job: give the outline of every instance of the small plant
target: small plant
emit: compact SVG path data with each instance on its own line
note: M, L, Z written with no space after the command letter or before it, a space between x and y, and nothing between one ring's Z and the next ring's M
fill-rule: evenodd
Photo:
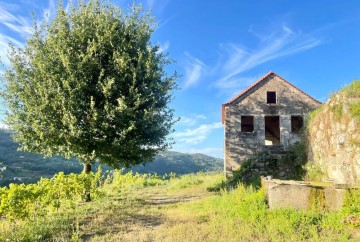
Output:
M317 115L323 111L325 106L323 105L318 108L314 110L309 113L308 113L306 121L306 125L304 126L308 127L308 125Z
M75 207L76 203L84 199L84 189L92 192L93 198L97 199L103 195L99 189L102 184L101 177L101 168L97 173L85 174L72 174L66 175L61 172L57 174L51 179L47 179L43 178L35 184L10 184L9 187L4 187L0 188L0 216L8 220L29 219L37 217L41 217L65 207L71 209Z
M352 98L350 99L356 99L350 103L349 107L351 116L359 122L360 122L360 99L359 101L360 95L360 81L356 80L347 86L343 88L337 93L342 93L343 97L344 95L346 99ZM335 117L341 117L342 113L342 106L343 105L339 104L333 107L333 110L335 114ZM340 108L341 105L341 110Z
M269 153L263 152L259 154L253 158L245 161L238 170L233 171L232 176L225 181L223 181L220 183L212 187L208 188L208 191L212 191L231 190L236 188L239 184L243 184L252 186L258 188L260 187L260 177L258 173L253 172L254 167L255 167L258 160L259 159L263 158Z
M354 80L351 84L343 88L343 90L346 96L352 98L360 98L360 81L358 80Z
M350 104L350 112L353 118L355 118L359 123L360 121L360 101L357 101Z
M331 110L333 113L336 120L340 120L343 115L343 107L342 103L338 103L334 104L332 107L331 105Z
M304 177L306 170L305 172L304 166L307 161L307 157L305 147L305 143L303 142L295 142L295 143L289 146L284 157L282 158L282 162L285 163L290 164L290 171L288 175L289 180L290 179L300 179Z
M352 139L348 142L352 145L355 146L359 146L360 148L360 141Z
M313 162L308 162L304 167L306 171L306 173L304 179L304 180L309 181L322 181L325 177L326 176L322 169L320 165L316 164Z

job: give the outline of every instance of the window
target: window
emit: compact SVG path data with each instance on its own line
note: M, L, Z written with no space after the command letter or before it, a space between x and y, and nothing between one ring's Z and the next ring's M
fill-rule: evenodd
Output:
M241 116L241 132L253 132L254 130L254 117L252 116Z
M300 132L302 127L303 127L303 117L301 116L291 116L291 132L295 133L299 133Z
M270 91L268 92L267 93L267 103L270 104L276 103L276 92Z

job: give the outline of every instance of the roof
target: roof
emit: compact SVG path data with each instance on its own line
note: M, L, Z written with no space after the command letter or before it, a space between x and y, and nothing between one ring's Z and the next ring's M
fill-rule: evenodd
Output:
M242 97L249 92L254 89L263 82L269 77L271 76L275 76L303 94L308 97L315 102L316 102L320 104L322 103L320 102L304 92L274 72L270 71L246 89L227 102L223 104L222 105L222 123L224 123L225 119L225 107Z

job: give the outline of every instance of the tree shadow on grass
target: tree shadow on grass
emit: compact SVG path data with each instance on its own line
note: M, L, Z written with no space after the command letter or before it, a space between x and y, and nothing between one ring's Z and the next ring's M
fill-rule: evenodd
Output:
M95 227L94 229L88 229L81 234L81 239L85 241L91 240L90 239L95 236L102 236L108 234L116 234L120 232L129 233L140 229L153 228L162 225L162 220L160 216L152 215L125 213L122 217L114 216L108 216L105 223L99 224L98 223L99 227Z
M80 239L87 241L94 237L107 235L108 234L115 234L122 233L126 234L135 231L146 228L154 228L162 224L163 220L160 214L148 214L144 208L145 201L142 199L135 199L129 202L124 199L114 199L112 204L109 204L98 213L95 212L86 214L84 220L80 224Z

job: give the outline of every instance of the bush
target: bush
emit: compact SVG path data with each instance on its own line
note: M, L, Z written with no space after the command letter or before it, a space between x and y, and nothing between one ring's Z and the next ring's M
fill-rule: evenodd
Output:
M85 174L72 174L66 175L62 172L56 174L53 178L49 179L42 178L40 181L35 184L10 184L9 187L4 187L0 188L0 217L10 220L21 219L29 219L40 216L43 216L50 212L57 210L61 207L67 207L71 208L75 206L75 203L85 198L84 191L89 191L95 199L102 195L99 189L101 185L101 169L99 169L97 173Z

